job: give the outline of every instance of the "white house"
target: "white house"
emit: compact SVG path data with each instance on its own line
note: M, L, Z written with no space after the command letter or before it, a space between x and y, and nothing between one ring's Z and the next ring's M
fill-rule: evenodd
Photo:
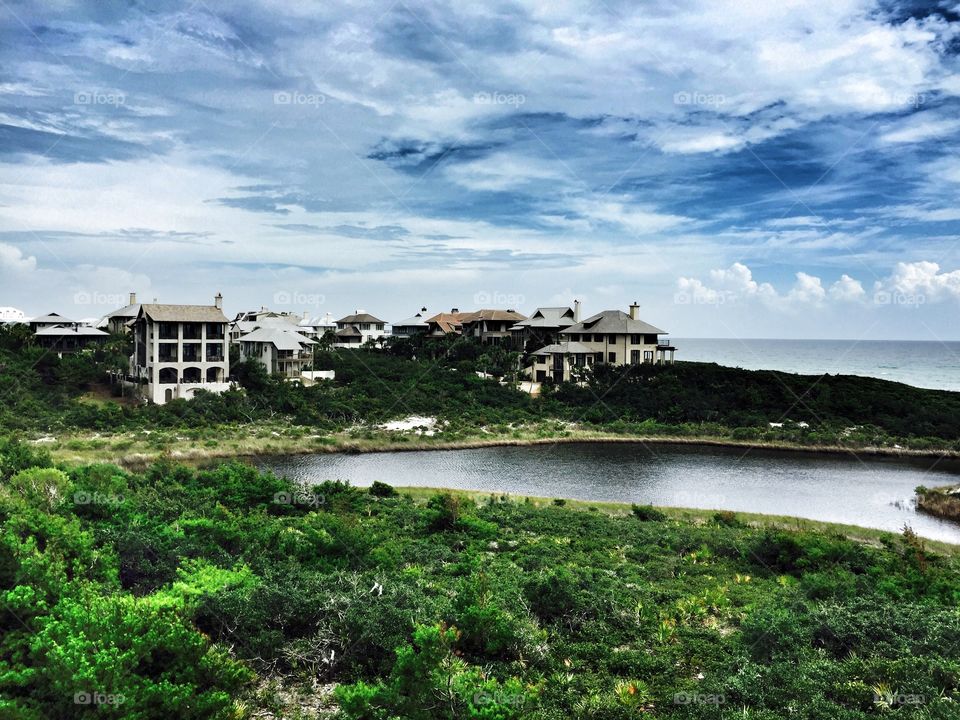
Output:
M337 348L357 348L370 340L381 341L385 336L385 321L358 309L354 314L346 316L336 321L335 341L333 346Z
M134 352L131 358L130 375L145 385L145 396L153 402L161 404L176 398L191 398L196 391L225 392L229 387L228 321L222 310L222 296L218 293L212 306L191 305L143 304L133 324Z
M316 341L300 334L293 328L285 328L275 325L266 325L240 337L238 341L242 358L253 359L263 365L268 374L276 374L289 379L300 378L305 366L312 362L312 346L316 345Z
M426 334L430 327L425 316L428 308L422 307L420 311L414 315L403 320L395 322L391 324L391 335L394 337L409 338L418 335Z
M38 344L42 347L53 351L60 355L81 351L90 345L102 343L109 338L109 334L101 330L82 324L69 322L61 325L45 326L40 328L34 332Z
M327 312L320 316L310 316L307 311L304 311L303 316L298 325L298 330L301 334L316 340L322 339L327 332L335 332L337 328L336 323L331 313Z

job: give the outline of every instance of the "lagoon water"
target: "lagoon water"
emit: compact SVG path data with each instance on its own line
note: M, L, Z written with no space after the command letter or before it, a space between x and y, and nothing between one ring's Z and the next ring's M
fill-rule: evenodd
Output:
M590 501L607 501L741 511L784 515L877 528L897 533L907 524L924 537L960 544L960 526L916 512L912 501L914 487L951 484L960 481L958 464L932 460L901 461L842 455L831 456L740 449L642 444L580 444L498 447L462 450L359 454L324 454L258 458L258 466L309 484L335 478L363 487L377 480L394 485L470 489L517 495L564 497Z
M873 377L910 384L918 387L960 391L960 342L902 341L728 339L693 339L671 338L678 349L677 360L713 362L723 365L748 369L768 369L805 374L849 374Z

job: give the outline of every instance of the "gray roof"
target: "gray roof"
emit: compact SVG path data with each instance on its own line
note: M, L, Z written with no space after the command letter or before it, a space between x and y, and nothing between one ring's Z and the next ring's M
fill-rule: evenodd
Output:
M548 345L532 353L533 355L566 354L595 354L596 350L576 341L564 341L564 342Z
M89 326L81 325L56 325L56 326L41 328L35 332L35 336L80 336L103 337L109 337L108 333Z
M358 314L348 315L336 321L338 324L361 323L379 323L384 324L384 321L368 313L360 313Z
M141 307L141 303L134 303L113 311L103 316L104 320L111 318L133 318L138 315Z
M428 324L422 314L418 313L418 314L400 321L392 323L392 327L420 327L427 328Z
M568 326L574 323L573 313L575 312L569 307L545 307L539 308L528 318L515 323L513 327L563 327Z
M147 304L141 304L141 314L146 316L155 321L229 323L221 309L215 306L197 305Z
M606 310L569 327L561 331L561 334L586 333L609 334L665 334L666 332L643 321L631 319L629 315L619 310Z
M279 350L297 350L304 346L316 344L314 340L306 337L291 329L285 329L273 326L259 328L239 338L239 342L271 343Z
M54 312L52 312L45 315L32 318L27 322L34 323L72 323L73 321Z
M356 336L361 336L362 334L356 327L352 325L348 325L347 327L340 329L335 332L335 335L339 337Z

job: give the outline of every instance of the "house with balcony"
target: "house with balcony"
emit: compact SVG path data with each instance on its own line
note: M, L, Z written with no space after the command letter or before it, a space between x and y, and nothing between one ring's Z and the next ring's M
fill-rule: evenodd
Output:
M628 313L618 310L607 310L572 325L559 333L561 342L538 349L532 354L535 360L530 372L534 380L550 378L557 382L568 381L573 378L572 368L604 364L619 366L646 364L673 364L676 348L664 336L666 332L647 323L639 318L639 305L633 302Z
M300 322L300 317L291 313L273 311L261 306L260 310L242 312L237 314L230 324L229 331L231 343L237 343L240 337L253 331L259 327L270 325L287 328L296 328Z
M534 349L557 343L561 331L580 321L580 302L576 300L573 308L567 307L544 307L538 308L526 319L517 322L510 328L513 348L522 351L530 351Z
M335 339L333 347L338 348L358 348L371 340L379 342L385 338L385 321L358 309L355 313L344 317L336 321Z
M299 379L306 368L311 365L313 357L313 348L317 341L298 333L294 327L286 328L272 324L266 324L239 338L238 344L243 359L252 359L261 364L268 374L275 375L288 379Z
M414 315L403 320L395 322L391 324L391 336L402 338L411 338L420 335L426 335L430 327L426 319L427 307L422 307L420 311Z
M130 365L130 375L143 385L145 398L155 403L162 404L177 398L191 398L196 391L225 392L229 387L229 344L228 321L222 310L222 296L218 294L213 305L142 304L139 313L132 326L134 349Z
M467 314L460 319L461 331L463 336L473 338L482 344L491 345L511 345L511 328L518 322L525 320L526 316L511 309L506 310L492 309L483 309Z

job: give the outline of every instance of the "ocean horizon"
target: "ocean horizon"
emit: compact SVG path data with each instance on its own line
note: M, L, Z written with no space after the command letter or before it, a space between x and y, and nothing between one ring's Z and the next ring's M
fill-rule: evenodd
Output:
M849 340L681 338L670 338L677 348L676 359L680 361L714 362L721 365L752 370L774 370L808 375L837 374L871 377L908 384L917 387L943 390L960 391L960 341Z

